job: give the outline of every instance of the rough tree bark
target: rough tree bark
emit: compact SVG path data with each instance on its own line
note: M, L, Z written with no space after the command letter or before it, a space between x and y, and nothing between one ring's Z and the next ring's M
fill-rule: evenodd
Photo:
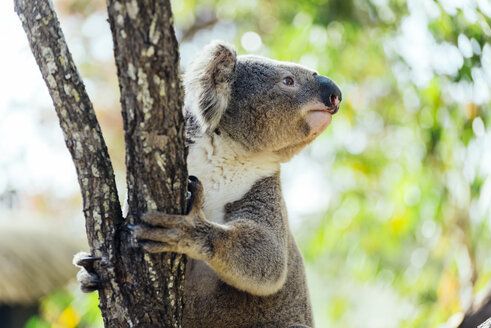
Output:
M22 22L32 50L52 98L63 132L66 144L73 158L82 194L87 234L92 255L103 259L95 263L98 274L106 282L99 294L100 306L106 327L181 327L182 299L185 259L182 255L168 254L158 256L147 254L133 244L125 224L138 222L138 214L153 209L171 213L183 213L186 209L187 178L186 159L187 153L184 142L184 120L182 116L182 95L178 71L178 48L172 25L172 16L169 0L107 0L109 19L113 35L115 56L119 79L125 133L128 195L130 213L127 219L123 219L117 193L113 170L104 140L91 103L67 46L50 0L14 0L16 10Z
M479 328L491 328L491 286L488 286L482 298L476 299L466 313L464 318L458 327L459 328L473 328L479 326Z

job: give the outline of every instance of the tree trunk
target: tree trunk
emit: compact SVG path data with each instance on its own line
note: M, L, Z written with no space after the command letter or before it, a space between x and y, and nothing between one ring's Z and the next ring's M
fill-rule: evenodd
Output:
M92 255L102 260L95 263L97 274L106 282L99 292L100 306L106 327L181 327L185 257L175 254L151 255L134 246L122 215L117 193L113 170L95 113L67 47L54 10L49 0L15 0L15 10L21 19L34 55L50 92L69 149L75 165L82 194L87 233ZM169 0L134 0L122 1L108 0L108 9L119 79L125 133L128 195L130 214L126 220L132 224L139 222L138 215L152 209L170 213L184 213L186 208L187 178L184 121L182 113L182 94L178 72L178 47L172 25L172 16Z
M140 214L150 210L158 210L163 212L184 214L186 207L187 178L184 121L182 113L183 100L178 72L179 62L178 47L172 24L172 15L169 1L142 0L136 1L119 1L107 0L109 19L113 36L115 56L118 73L125 133L128 198L130 213L127 219L132 225L138 221L134 214ZM122 292L132 299L131 311L138 324L142 323L160 326L164 323L169 327L181 326L182 314L182 290L184 275L184 257L176 254L154 255L144 254L142 250L131 246L131 241L128 234L122 234L121 247L123 270L127 276ZM149 278L135 280L134 277L145 277Z

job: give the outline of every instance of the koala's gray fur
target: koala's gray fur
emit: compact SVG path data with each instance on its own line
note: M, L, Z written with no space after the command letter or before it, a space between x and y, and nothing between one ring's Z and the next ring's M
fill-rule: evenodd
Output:
M225 327L292 327L313 326L312 311L306 283L302 257L290 231L280 183L280 163L287 161L320 134L330 121L330 114L337 111L341 94L333 82L300 65L276 61L258 56L236 56L235 50L223 43L215 42L205 48L188 69L184 77L187 135L189 146L188 170L201 181L190 180L190 189L194 198L192 209L188 215L178 216L155 212L148 213L141 218L146 223L131 228L142 246L149 252L177 252L189 255L186 277L183 328Z

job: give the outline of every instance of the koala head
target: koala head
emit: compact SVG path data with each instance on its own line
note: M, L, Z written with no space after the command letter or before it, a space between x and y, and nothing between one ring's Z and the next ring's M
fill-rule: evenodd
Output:
M342 97L341 92L334 82L312 70L297 64L278 61L253 55L237 56L233 47L221 42L213 42L205 48L190 65L184 77L186 117L195 125L195 130L202 134L218 134L229 138L247 153L266 153L276 155L279 161L287 161L314 139L330 124L333 115L338 111Z

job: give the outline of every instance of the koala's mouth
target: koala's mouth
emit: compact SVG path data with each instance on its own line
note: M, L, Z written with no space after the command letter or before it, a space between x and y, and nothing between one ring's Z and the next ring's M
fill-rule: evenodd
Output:
M337 113L339 109L339 106L329 107L325 106L327 107L317 108L310 109L309 108L308 113L313 112L325 112L331 114L329 115L333 115Z
M307 112L306 117L306 121L310 128L310 133L314 136L316 136L323 132L329 125L331 122L333 113L329 110L325 108L321 109L312 109Z
M330 106L327 106L323 104L322 105L316 104L307 110L309 112L326 112L332 115L336 114L338 112L340 105L339 107L340 101L336 98L330 102L334 105Z

